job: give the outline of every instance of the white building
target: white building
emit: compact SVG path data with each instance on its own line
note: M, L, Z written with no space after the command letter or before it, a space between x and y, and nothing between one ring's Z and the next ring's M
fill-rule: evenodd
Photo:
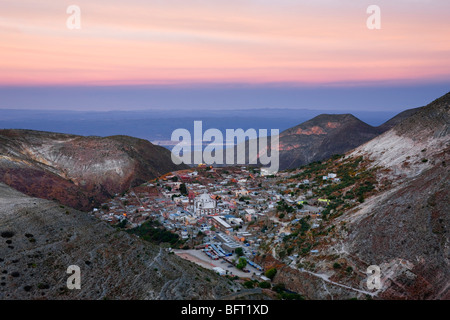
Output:
M214 267L213 270L220 275L225 275L226 273L227 272L223 269L219 267Z
M212 197L208 194L202 194L200 195L194 199L194 215L198 216L203 215L210 215L219 214L220 210L217 206L217 202L216 200L211 198Z
M184 239L188 239L189 235L188 236L188 232L187 230L183 230L182 232L181 230L181 238Z
M244 196L248 196L249 193L248 190L244 189L239 189L241 190L236 190L235 193L236 197Z
M260 171L260 175L263 176L274 175L276 173L273 169L269 168L261 168Z
M198 172L197 171L193 171L193 172L188 173L188 176L192 176L191 177L199 175L198 174Z
M247 214L253 215L257 212L255 210L250 208L246 208L245 210Z
M224 232L228 233L232 231L232 226L229 224L219 216L214 216L211 221L217 228L223 232Z

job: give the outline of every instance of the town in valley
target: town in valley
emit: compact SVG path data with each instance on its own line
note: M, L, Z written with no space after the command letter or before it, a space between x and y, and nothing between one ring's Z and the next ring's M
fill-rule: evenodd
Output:
M184 170L174 171L120 194L92 211L93 215L115 226L162 245L170 252L214 271L221 275L255 281L270 282L272 275L264 266L263 259L269 255L294 268L314 270L314 265L303 258L320 256L320 243L335 227L329 218L339 213L340 208L347 209L360 203L364 194L360 188L355 188L355 181L364 176L363 190L373 190L373 186L367 188L370 177L361 165L362 159L343 160L341 156L337 156L327 162L317 162L304 167L272 174L264 168L248 166L216 167L203 164ZM358 167L361 175L353 170L351 179L346 169ZM296 239L302 241L294 247L290 243ZM338 167L333 161L340 158ZM151 235L146 234L150 229Z

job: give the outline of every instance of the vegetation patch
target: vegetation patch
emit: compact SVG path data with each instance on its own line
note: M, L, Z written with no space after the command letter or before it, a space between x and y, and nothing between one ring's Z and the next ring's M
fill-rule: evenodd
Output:
M129 233L137 235L144 240L157 244L165 243L169 243L173 247L178 247L185 243L180 239L179 235L166 230L164 228L158 221L154 220L148 220L138 227L131 229L125 231Z

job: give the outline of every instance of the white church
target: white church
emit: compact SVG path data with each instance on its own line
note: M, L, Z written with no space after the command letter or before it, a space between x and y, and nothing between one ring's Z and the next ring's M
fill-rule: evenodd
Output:
M195 197L194 202L193 208L195 217L196 216L207 215L212 215L219 214L220 210L217 206L217 202L216 200L211 198L209 194L205 193Z

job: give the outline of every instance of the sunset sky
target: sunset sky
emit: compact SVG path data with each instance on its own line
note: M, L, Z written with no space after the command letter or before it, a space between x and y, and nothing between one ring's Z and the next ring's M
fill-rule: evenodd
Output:
M20 0L0 1L0 108L55 108L138 109L155 107L164 108L207 106L215 97L220 100L213 107L305 107L345 105L346 96L350 107L363 106L371 96L378 101L366 104L368 108L390 108L393 102L400 108L415 101L418 106L450 90L450 1L440 0L357 0L225 0L104 0L88 1ZM368 5L377 4L381 10L381 30L369 30L366 25ZM65 24L70 15L65 11L70 4L81 8L81 29L70 30ZM406 96L394 98L393 87ZM337 95L338 88L348 95ZM336 103L337 96L345 100Z

